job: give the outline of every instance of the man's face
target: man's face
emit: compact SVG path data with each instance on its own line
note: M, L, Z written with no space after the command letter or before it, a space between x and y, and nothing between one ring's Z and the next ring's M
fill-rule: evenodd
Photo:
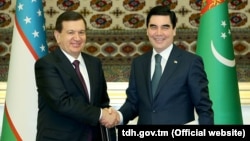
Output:
M65 21L62 23L62 27L63 27L61 32L55 31L54 34L55 37L57 42L61 49L62 49L69 54L74 57L77 58L80 53L82 50L86 42L86 28L84 23L82 20L78 20L76 21Z
M176 35L176 31L173 27L171 23L170 18L169 16L158 15L154 15L150 18L147 30L147 35L153 47L157 52L161 52L162 51L168 47L173 43L174 37Z

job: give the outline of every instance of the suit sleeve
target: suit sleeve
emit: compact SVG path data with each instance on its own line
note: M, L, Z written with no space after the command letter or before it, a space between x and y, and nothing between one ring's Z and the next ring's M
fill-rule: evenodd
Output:
M195 106L196 112L198 115L198 120L199 124L214 124L212 105L212 101L210 100L208 86L208 82L206 73L204 69L204 66L202 58L198 57L199 58L196 57L192 63L190 69L190 71L188 77L188 82L190 90L191 98Z
M126 124L130 121L128 120L133 120L138 114L138 97L135 79L136 74L135 73L135 63L133 60L131 67L131 69L129 81L129 85L126 91L127 97L124 104L123 104L119 110L122 113L123 117L123 124Z

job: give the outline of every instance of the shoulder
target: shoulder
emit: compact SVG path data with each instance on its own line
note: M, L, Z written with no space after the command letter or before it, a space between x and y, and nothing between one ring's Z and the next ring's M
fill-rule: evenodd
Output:
M56 49L52 51L38 59L36 62L44 61L48 61L52 62L58 60L58 59L61 53L61 55L63 55L61 51L60 53L60 49Z
M148 58L150 60L152 55L152 51L149 51L145 53L134 58L133 61L139 62L144 61L148 61Z
M173 52L178 52L181 56L186 58L189 59L201 59L201 57L194 52L188 51L178 47L179 46L174 45Z
M86 62L100 63L101 63L101 62L100 58L99 58L95 56L93 56L84 52L81 53L81 54L83 58Z

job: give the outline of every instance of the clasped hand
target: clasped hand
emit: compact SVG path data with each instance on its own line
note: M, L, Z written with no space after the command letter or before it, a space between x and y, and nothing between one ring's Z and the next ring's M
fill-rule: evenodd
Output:
M106 108L102 109L102 116L100 120L100 123L107 128L111 128L119 124L120 120L119 114L118 113L115 109L110 107L111 108Z

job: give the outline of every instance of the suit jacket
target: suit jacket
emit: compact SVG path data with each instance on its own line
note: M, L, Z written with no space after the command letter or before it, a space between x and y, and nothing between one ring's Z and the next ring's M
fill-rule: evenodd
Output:
M109 98L107 92L106 80L105 79L100 60L84 53L80 53L84 59L89 77L91 93L91 101L86 97L85 92L77 75L71 63L58 47L55 51L40 59L35 64L35 72L38 95L38 108L39 106L37 125L37 141L57 140L64 141L86 141L89 133L92 132L93 140L100 141L100 127L99 123L100 111L100 107L109 107Z
M199 116L199 124L213 124L213 116L212 103L209 97L208 86L208 82L201 57L181 49L174 45L166 65L157 89L156 92L155 98L152 97L151 82L151 71L150 73L152 51L146 53L134 59L132 63L129 81L129 85L126 91L127 97L125 103L121 106L120 110L123 116L125 125L130 120L138 116L138 124L185 124L195 119L194 108Z

